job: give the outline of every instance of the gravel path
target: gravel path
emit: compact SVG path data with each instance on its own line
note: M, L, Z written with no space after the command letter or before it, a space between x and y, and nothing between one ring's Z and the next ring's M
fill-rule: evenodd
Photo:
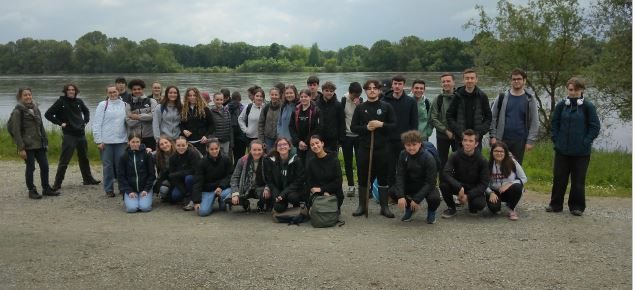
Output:
M519 207L520 221L509 222L504 214L472 216L462 209L454 219L439 219L436 225L426 225L424 214L417 213L412 223L380 217L378 205L371 205L369 219L350 217L358 199L346 199L343 208L346 225L340 228L314 229L308 224L293 226L272 223L268 214L216 213L203 219L175 206L156 203L153 211L146 214L125 214L121 198L105 198L101 186L82 186L77 165L70 166L61 196L34 201L28 199L23 180L24 164L4 161L0 163L4 178L0 192L0 288L66 288L75 289L98 288L306 288L404 289L443 288L547 288L629 289L632 284L632 200L621 198L588 198L588 208L583 217L573 217L569 213L549 214L542 210L548 199L546 194L526 193ZM101 168L94 167L95 176L101 176ZM447 207L441 205L438 214Z

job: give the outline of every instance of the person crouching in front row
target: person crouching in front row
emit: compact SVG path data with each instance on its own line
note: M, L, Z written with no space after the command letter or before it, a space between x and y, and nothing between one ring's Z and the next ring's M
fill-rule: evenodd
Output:
M141 137L131 134L128 139L128 147L125 152L121 157L117 170L119 187L124 193L124 202L127 213L134 213L138 211L147 212L152 209L152 189L155 178L154 158L146 150L145 146L141 142Z
M251 141L249 148L249 153L238 160L230 181L232 190L231 205L241 205L246 213L250 211L250 198L258 199L258 211L262 212L266 210L270 210L272 205L271 191L266 186L263 164L264 144L261 140L256 139Z
M307 195L304 186L304 166L299 157L295 154L291 154L292 145L290 140L284 137L280 137L274 142L275 146L270 152L264 163L265 167L265 175L268 189L271 191L274 202L273 210L277 212L284 212L290 203L294 207L300 206L300 202L307 202Z
M207 151L207 155L201 159L195 168L195 180L192 199L193 199L195 212L200 216L206 216L212 214L214 201L218 199L219 211L225 211L226 207L225 200L230 197L231 192L230 183L230 178L233 172L232 161L226 156L221 154L221 142L216 138L211 138L206 145Z

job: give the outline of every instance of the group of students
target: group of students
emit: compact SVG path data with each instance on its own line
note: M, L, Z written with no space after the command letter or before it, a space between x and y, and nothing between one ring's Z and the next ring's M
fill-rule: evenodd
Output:
M347 196L355 196L353 155L355 155L359 203L352 216L368 215L368 201L372 182L377 183L381 216L393 218L388 202L392 198L405 213L400 220L407 221L427 202L427 223L435 223L437 209L443 199L448 207L441 216L447 218L455 216L457 206L466 205L472 214L487 208L494 213L501 211L503 202L507 203L509 220L518 220L516 209L527 179L522 167L524 152L531 149L538 136L538 116L535 98L525 88L527 75L521 70L511 71L511 89L499 95L491 106L486 94L477 87L477 74L473 69L463 71L464 85L455 89L454 74L441 74L442 93L431 101L425 96L426 82L416 79L411 86L411 95L405 94L405 78L398 74L389 81L368 80L362 85L356 82L351 83L347 94L338 101L333 82L325 82L319 91L319 79L315 76L308 77L306 90L280 83L268 90L269 102L265 102L265 92L259 85L248 89L249 105L241 104L241 94L224 89L212 95L194 88L187 88L182 99L178 86L169 86L162 92L161 84L153 82L151 95L145 95L145 82L136 78L128 83L123 77L107 87L107 98L97 105L91 129L103 164L104 189L108 197L115 197L114 184L116 179L127 212L151 211L153 192L169 203L183 202L183 210L195 210L201 217L211 214L216 200L221 211L240 205L246 212L250 210L250 199L257 199L258 211L284 212L288 207L311 206L313 197L320 195L337 196L339 210L344 200L343 181L338 152L342 147L347 181ZM63 94L44 115L49 121L63 128L62 152L54 185L48 185L47 139L40 112L28 88L19 89L16 106L9 121L11 132L21 157L26 161L26 182L30 198L42 198L32 181L35 161L39 162L43 195L58 196L71 155L77 149L84 184L99 184L92 176L86 155L87 145L84 126L89 122L89 110L78 96L79 88L74 84L64 85ZM572 183L568 205L572 214L581 215L585 208L584 183L593 141L599 133L600 125L594 105L583 97L584 84L579 78L573 78L567 82L568 97L557 104L552 120L552 139L555 145L554 182L551 201L545 211L562 212L565 190L570 175ZM481 155L481 139L490 132L490 161ZM426 140L436 130L436 147Z

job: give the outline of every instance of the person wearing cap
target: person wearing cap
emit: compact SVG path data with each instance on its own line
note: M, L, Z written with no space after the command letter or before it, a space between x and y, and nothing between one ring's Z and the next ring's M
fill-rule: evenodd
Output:
M322 93L318 91L318 88L320 84L320 81L318 77L314 75L311 75L307 80L307 87L311 92L311 98L313 102L315 102L319 99L322 98Z
M352 165L354 153L358 155L358 135L352 132L351 128L350 128L354 112L357 106L361 104L362 100L361 96L362 92L362 88L360 82L352 82L349 86L348 93L343 96L341 100L341 105L343 112L345 123L345 135L342 141L342 145L343 157L345 165L345 170L348 184L347 195L349 197L355 196L355 191L353 171L353 167ZM356 168L359 168L359 163L356 157Z
M119 97L125 102L130 104L132 99L130 98L132 98L131 94L127 91L127 82L125 78L120 76L116 78L115 82L117 91L118 91Z

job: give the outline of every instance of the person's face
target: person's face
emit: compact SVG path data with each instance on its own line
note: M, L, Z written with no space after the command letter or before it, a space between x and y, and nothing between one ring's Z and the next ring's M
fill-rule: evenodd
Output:
M152 91L153 95L157 95L157 96L161 94L161 89L162 89L160 84L158 83L153 83L152 86Z
M168 90L168 94L167 96L169 101L175 101L176 103L178 97L178 93L176 89L175 88L171 88Z
M21 102L27 104L29 104L33 102L32 92L29 90L23 90L21 94Z
M582 96L583 89L576 89L573 84L569 84L567 88L568 92L568 96L572 98L578 98Z
M313 137L310 141L310 146L312 151L317 154L323 151L324 145L324 144L321 140L314 138Z
M300 96L300 103L304 106L305 106L309 105L311 100L311 96L304 93L301 93Z
M278 140L280 141L276 144L277 148L277 152L282 155L288 155L290 150L290 144L285 140Z
M116 88L119 93L122 93L126 91L126 83L121 82L117 82L116 84Z
M287 101L288 102L292 102L294 101L296 97L293 90L291 89L286 89L285 92L285 98Z
M187 150L187 141L183 139L178 139L176 142L175 146L175 150L176 150L178 154L184 154Z
M476 140L476 136L474 135L470 136L466 135L464 135L462 141L462 146L465 154L473 154L475 150L477 147L478 143Z
M404 144L405 151L410 155L414 155L419 152L419 151L421 147L421 143L417 142L411 142Z
M492 149L493 157L498 163L502 161L504 159L505 155L505 151L503 147L495 147Z
M172 147L172 143L169 140L162 138L159 141L159 149L164 152L168 152L171 151Z
M400 81L392 81L392 88L393 92L397 95L401 95L402 91L404 87L404 82Z
M419 97L423 96L425 92L425 87L424 85L420 83L415 83L417 84L414 84L411 90L412 90L414 96Z
M116 88L117 87L108 87L107 90L107 95L110 100L114 100L118 98L119 98L119 94Z
M441 78L441 84L444 91L448 92L452 91L455 86L454 79L450 76L445 76Z
M319 84L317 83L308 83L307 85L309 90L313 93L316 93L318 89Z
M270 99L272 104L276 105L280 104L280 95L278 90L271 90L270 93Z
M197 100L197 96L195 91L193 90L191 90L187 92L187 100L188 104L193 105L195 105Z
M254 96L254 104L258 106L260 106L263 102L264 98L263 94L259 91Z
M215 143L211 143L208 147L208 152L209 156L216 157L218 157L220 153L220 148L219 144Z
M379 93L379 87L376 86L376 84L372 83L368 85L368 86L365 90L365 92L369 101L374 101L378 99Z
M258 160L262 157L263 153L263 146L260 144L252 144L250 148L250 153L252 157L254 160Z
M128 141L128 144L131 150L139 150L141 142L141 141L138 137L134 137Z
M331 88L327 88L322 90L324 98L327 100L331 100L333 98L334 94L334 90L330 89Z
M511 85L513 89L518 90L523 89L526 83L526 81L523 77L522 75L512 75L511 78Z
M140 86L136 85L134 86L133 86L131 90L132 90L132 95L136 97L139 97L143 95L144 93L144 89Z
M66 96L71 97L75 97L76 95L76 90L74 86L69 86L66 91Z
M469 89L474 89L477 83L477 77L476 73L465 73L463 77L464 85Z
M216 107L222 107L224 102L224 98L223 95L215 95L214 98L214 103Z

